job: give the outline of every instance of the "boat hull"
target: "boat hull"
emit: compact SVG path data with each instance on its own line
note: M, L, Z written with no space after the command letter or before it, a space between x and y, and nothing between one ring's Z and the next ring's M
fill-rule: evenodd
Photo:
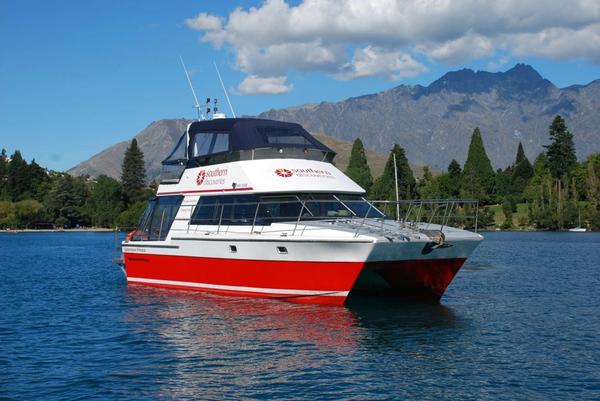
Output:
M206 257L192 254L174 255L161 250L125 253L124 258L127 279L129 284L210 292L218 294L280 299L294 302L339 305L343 305L350 293L363 293L373 295L415 298L438 302L477 242L469 242L423 254L423 243L387 244L360 243L336 245L349 252L331 252L336 244L310 243L288 243L287 248L292 255L280 255L259 259L256 254L250 259L227 257ZM220 241L200 247L208 254L207 248L211 249L213 254L219 254ZM333 260L320 260L319 255L339 255ZM303 260L291 260L296 250L303 255Z

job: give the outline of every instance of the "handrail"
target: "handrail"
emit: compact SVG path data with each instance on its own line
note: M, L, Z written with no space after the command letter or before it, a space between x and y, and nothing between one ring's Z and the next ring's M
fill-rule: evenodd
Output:
M315 226L310 227L310 222L325 221L337 225L342 224L354 230L354 237L358 237L366 229L389 233L396 231L395 227L416 231L429 228L431 224L440 224L439 230L442 231L454 220L459 227L473 227L477 232L479 223L478 218L479 208L478 201L473 199L426 199L393 201L385 200L374 200L328 199L307 200L298 197L297 200L261 200L253 202L226 203L206 205L186 204L181 205L173 221L179 221L171 229L175 231L193 232L216 233L224 233L240 231L230 231L230 227L240 226L250 226L249 234L262 234L267 226L280 223L290 223L289 227L276 228L266 231L272 234L280 232L283 236L300 236L319 228ZM289 215L270 215L268 205L293 205L298 205L297 212L289 213L290 209L285 208ZM389 208L390 204L396 206L401 210L406 210L402 219L396 221L397 217L385 215L380 209L396 211L397 207ZM196 217L198 208L215 208L208 213L214 217L201 219ZM162 240L164 210L157 238L149 232L146 240ZM252 210L235 208L245 208L253 205ZM185 221L185 228L180 224ZM337 206L329 208L328 204ZM307 210L309 215L304 215ZM243 232L248 233L247 228Z

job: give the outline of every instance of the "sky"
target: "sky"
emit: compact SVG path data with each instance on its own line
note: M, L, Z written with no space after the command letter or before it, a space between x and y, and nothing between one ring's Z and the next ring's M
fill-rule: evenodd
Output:
M153 121L165 118L195 118L194 101L178 57L183 57L201 104L208 97L218 97L221 110L231 116L213 64L217 64L237 115L255 115L266 110L335 100L388 90L398 85L428 85L446 72L464 68L502 72L520 62L529 64L559 87L587 83L600 78L600 1L594 0L565 0L515 0L493 1L463 0L296 0L239 1L145 0L62 1L0 0L0 146L10 154L18 148L25 157L53 170L64 171L119 141L128 140Z

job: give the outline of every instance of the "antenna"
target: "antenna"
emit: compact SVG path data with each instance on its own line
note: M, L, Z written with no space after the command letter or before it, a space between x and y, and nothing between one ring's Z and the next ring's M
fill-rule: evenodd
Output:
M232 114L233 118L236 118L236 115L233 108L229 98L228 93L225 87L218 68L215 62L213 61L214 66L218 75L218 77L222 86L223 89L228 103Z
M185 65L182 57L180 55L180 60L187 78L189 85L193 95L195 101L195 105L193 106L197 111L198 116L198 120L203 119L204 119L204 117L201 112L200 110L200 106L196 95L189 75L187 69Z

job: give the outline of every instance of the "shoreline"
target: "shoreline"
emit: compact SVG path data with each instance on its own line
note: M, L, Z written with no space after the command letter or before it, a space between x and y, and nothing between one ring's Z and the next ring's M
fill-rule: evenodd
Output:
M0 233L15 233L13 234L22 233L67 233L71 232L75 233L88 232L93 232L102 233L115 232L115 228L74 228L72 229L8 229L0 230Z

